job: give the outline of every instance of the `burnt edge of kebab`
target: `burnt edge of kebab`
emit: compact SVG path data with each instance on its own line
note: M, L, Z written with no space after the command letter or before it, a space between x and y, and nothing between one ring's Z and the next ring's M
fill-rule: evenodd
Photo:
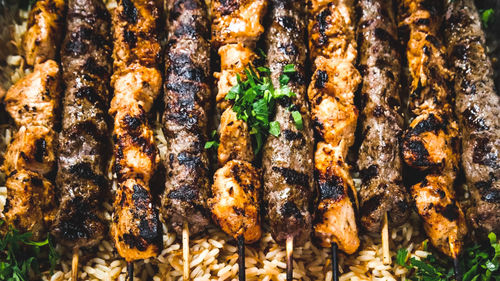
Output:
M198 0L180 0L170 3L168 24L169 28L167 46L165 54L165 70L166 76L164 84L164 96L165 109L163 117L163 127L169 147L165 162L166 172L165 192L162 199L162 212L164 217L178 234L182 233L184 222L188 222L191 235L204 231L210 222L210 214L206 204L210 187L208 155L204 147L207 138L208 114L211 104L210 43L210 27L205 2Z

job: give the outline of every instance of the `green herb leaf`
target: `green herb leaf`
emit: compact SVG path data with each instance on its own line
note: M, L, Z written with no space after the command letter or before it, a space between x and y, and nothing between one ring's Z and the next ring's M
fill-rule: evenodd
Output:
M399 249L396 256L396 260L397 264L401 265L402 266L406 266L406 262L408 254L408 251L404 248L400 248L402 249Z
M270 126L269 133L274 136L277 137L280 135L280 125L278 121L272 121L271 123L270 121Z
M303 120L300 112L298 111L292 111L291 113L295 123L296 128L300 130L303 129Z
M295 65L293 64L290 64L286 65L283 69L283 73L294 73L296 72Z
M494 15L494 10L491 8L483 11L482 11L481 15L481 19L483 24L487 29L488 27L488 25L493 21Z
M279 79L280 85L282 86L287 85L290 80L290 77L287 75L286 74L282 74Z
M204 148L206 149L210 149L214 147L217 148L219 144L215 141L208 141L207 143L206 141Z

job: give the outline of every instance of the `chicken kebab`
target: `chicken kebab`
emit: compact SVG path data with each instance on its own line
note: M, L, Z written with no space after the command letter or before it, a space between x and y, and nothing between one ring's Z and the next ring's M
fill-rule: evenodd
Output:
M442 252L457 261L463 245L463 239L467 232L464 215L455 196L454 184L458 166L459 141L457 124L454 119L450 102L452 95L451 89L447 86L451 80L451 73L446 67L445 50L439 35L442 17L439 1L413 0L405 0L400 2L399 24L400 34L406 46L406 56L409 72L409 99L408 104L411 117L410 123L402 138L402 152L405 163L414 171L418 172L414 183L411 183L410 192L418 212L424 223L424 228L433 245Z
M112 16L114 49L113 54L114 72L111 79L111 84L114 89L114 96L111 102L109 113L114 117L113 139L114 145L114 170L116 174L118 185L115 198L113 220L111 226L111 234L118 252L128 263L129 278L133 279L133 261L153 257L158 254L162 246L162 228L159 219L159 215L152 198L149 183L159 163L159 155L155 142L152 129L148 121L148 115L161 88L162 78L159 69L161 54L161 49L158 36L160 12L154 0L119 0Z
M211 97L210 46L209 42L210 34L210 27L205 2L201 0L176 0L168 2L169 15L167 49L165 53L165 71L166 75L164 84L165 102L165 108L163 118L163 127L168 146L166 164L166 178L165 189L162 199L162 214L168 225L173 227L177 234L183 236L184 266L184 280L189 280L189 235L194 235L204 230L210 224L209 215L206 202L210 193L209 164L207 152L204 147L207 140L208 112L211 106Z
M467 0L448 1L445 22L445 36L448 43L448 54L452 69L455 73L454 85L455 95L455 113L458 118L462 141L462 165L473 204L467 211L467 216L472 227L483 237L491 232L500 233L500 118L500 100L494 84L492 64L487 54L485 44L485 36L481 26L481 19L473 1Z
M6 175L7 199L5 207L3 211L7 225L12 225L17 229L24 232L31 232L36 240L40 239L50 228L54 219L57 206L53 177L56 166L56 142L57 134L55 130L58 118L59 99L62 91L59 66L55 60L58 49L65 7L64 1L46 0L41 0L36 2L29 14L28 29L23 37L22 44L23 55L28 63L34 66L33 72L25 76L9 89L5 97L5 108L15 122L17 131L7 149L2 169Z
M358 5L360 13L358 24L358 42L360 50L358 69L363 77L360 102L360 118L361 134L363 138L359 151L357 164L359 168L362 180L360 192L360 221L362 226L370 232L378 232L382 231L384 255L384 263L388 264L391 260L389 253L388 234L388 222L393 226L399 226L408 219L409 213L408 194L403 184L402 169L402 162L400 158L400 139L404 123L404 119L400 113L401 67L397 29L397 25L392 0L359 0Z
M336 250L339 249L348 254L354 253L358 248L360 243L356 221L357 195L346 159L349 147L353 145L358 115L358 111L354 103L354 95L361 81L361 77L354 65L357 57L357 46L355 38L354 7L354 0L341 0L339 1L310 1L309 6L309 41L310 57L313 64L314 72L308 90L308 94L313 125L318 138L315 153L315 169L319 195L314 226L315 235L323 247L332 247L333 273L335 277L338 270L336 263Z
M266 44L267 64L270 70L273 87L277 89L281 88L284 75L290 79L286 86L294 93L294 97L277 100L274 121L279 123L281 133L277 136L269 136L264 146L262 163L263 169L264 204L267 208L265 214L271 228L272 236L277 243L287 245L287 280L292 280L292 252L293 246L300 246L309 238L311 231L312 218L310 210L312 197L315 191L313 154L314 146L313 132L306 98L306 61L307 57L306 36L306 25L303 19L305 15L305 1L281 0L270 0L269 11L270 25L267 29L265 37ZM293 66L293 70L287 69Z
M230 1L213 1L211 9L213 18L212 27L212 44L220 56L220 72L215 74L217 81L217 108L221 113L219 128L220 143L217 156L219 169L215 173L212 188L213 197L207 202L214 220L228 235L238 240L239 256L239 274L240 280L245 280L244 259L244 243L252 243L257 241L261 236L259 195L261 187L261 177L259 169L254 166L254 151L252 147L252 141L248 124L240 118L233 108L232 101L227 98L228 93L242 80L246 78L245 69L252 66L254 61L257 57L253 50L264 29L261 23L267 7L267 0L232 0Z
M102 0L68 0L66 34L61 49L62 77L66 87L62 103L62 127L58 143L58 169L56 181L58 189L59 205L52 231L58 242L74 248L73 279L77 281L78 249L82 247L91 247L100 242L108 231L108 225L103 216L103 198L109 186L106 174L108 159L107 147L109 143L108 117L107 113L110 99L109 82L112 69L111 51L110 16Z

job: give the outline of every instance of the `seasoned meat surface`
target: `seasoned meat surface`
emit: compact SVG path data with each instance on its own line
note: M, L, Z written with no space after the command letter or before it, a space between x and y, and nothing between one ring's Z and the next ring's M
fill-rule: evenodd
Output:
M168 144L167 159L165 164L166 170L166 178L165 189L162 200L162 215L178 234L182 233L183 223L188 222L190 235L194 235L206 228L210 224L206 200L209 198L210 187L208 155L204 147L207 137L208 114L211 104L211 85L209 31L209 24L206 6L203 0L179 0L169 2L169 25L168 46L165 55L165 69L166 77L164 85L165 99L165 109L163 117L163 127Z
M485 48L485 36L481 26L480 16L473 1L465 0L459 0L448 3L445 21L445 36L448 43L448 55L452 69L455 73L454 88L456 96L455 101L455 113L458 118L462 141L462 164L468 186L470 191L473 204L466 212L471 225L483 235L493 232L500 233L500 100L493 79L493 69Z
M66 1L64 0L37 0L29 13L27 25L27 30L23 36L21 47L27 63L29 65L34 65L50 59L52 60L56 59L58 53L60 41L61 41L64 27L64 21Z
M360 0L358 6L361 12L358 24L358 43L360 44L359 69L363 78L361 90L361 110L360 114L361 134L364 138L359 150L357 163L361 174L362 182L360 193L360 202L361 224L368 230L372 232L380 231L385 213L387 213L391 227L404 223L408 218L409 213L408 194L402 182L402 163L400 159L400 140L404 121L400 113L401 63L397 38L397 26L392 0Z
M114 205L114 214L111 231L118 253L128 261L153 257L159 253L162 243L162 231L158 211L153 203L149 183L159 163L159 156L151 126L148 121L147 115L160 91L162 79L158 64L161 50L159 40L159 11L154 0L119 0L112 17L114 50L113 48L114 70L111 81L114 91L114 96L111 102L109 113L114 116L113 140L114 144L114 170L117 176L118 185Z
M62 74L66 87L63 102L62 129L59 137L57 185L60 201L55 223L52 232L60 243L76 247L86 247L97 244L105 235L108 227L103 216L102 199L109 187L106 173L109 139L108 117L107 113L110 99L109 84L112 69L111 52L110 16L102 0L69 0L68 5L66 34L61 48Z
M438 2L420 1L404 1L400 2L399 25L407 48L406 53L410 75L410 84L409 107L412 119L403 137L402 152L406 164L413 169L420 172L416 178L417 182L410 187L410 191L420 216L424 222L424 227L433 245L442 252L451 257L457 257L462 249L463 239L467 232L464 215L455 197L454 183L458 166L459 141L458 136L458 128L453 115L450 102L451 98L451 90L448 86L451 78L451 73L446 67L444 52L444 47L439 36L439 32L441 25L441 8Z
M283 69L286 65L293 64L296 72L291 75L291 80L287 85L296 96L290 100L285 100L277 104L274 120L279 122L281 131L279 137L269 136L264 146L263 153L264 206L267 206L266 217L269 222L274 240L283 245L289 236L294 237L294 246L300 246L310 237L312 218L310 211L314 192L314 169L313 154L314 144L312 128L306 94L306 41L305 34L306 28L304 20L305 14L305 7L302 1L282 0L272 0L269 5L270 23L265 36L267 47L267 63L271 71L273 85L276 89L280 88L279 78L283 73ZM292 116L292 111L299 111L302 117L303 128L298 129Z

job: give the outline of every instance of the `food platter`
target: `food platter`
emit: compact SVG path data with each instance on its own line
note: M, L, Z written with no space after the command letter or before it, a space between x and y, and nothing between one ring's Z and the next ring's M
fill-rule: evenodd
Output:
M241 280L390 280L496 280L500 277L498 248L499 211L500 136L498 92L500 85L500 1L453 0L441 2L373 0L310 1L270 0L243 1L157 0L41 0L30 2L0 1L0 69L0 127L2 238L0 245L0 280Z

